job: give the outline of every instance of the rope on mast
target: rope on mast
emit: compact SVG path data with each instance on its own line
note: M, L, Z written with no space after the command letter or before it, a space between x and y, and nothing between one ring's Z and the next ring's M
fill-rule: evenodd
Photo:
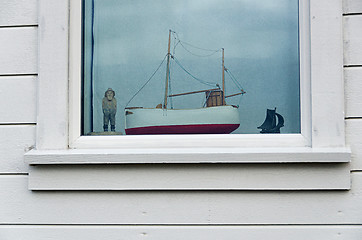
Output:
M127 107L129 103L133 100L136 95L138 95L139 92L147 85L157 72L160 68L164 62L168 54L166 54L164 58L158 67L151 76L141 88L135 93L127 103L126 106Z
M242 86L240 84L236 79L232 73L228 70L229 69L225 67L225 72L229 75L231 79L234 83L244 95L245 92L246 91L244 91Z
M208 57L214 55L216 53L221 51L221 49L208 49L199 47L191 44L184 41L181 41L180 37L178 36L177 32L173 31L171 32L175 35L175 39L179 40L175 46L175 49L177 45L180 44L184 49L185 50L191 54L198 57ZM210 54L202 55L194 53L188 49L185 45L199 50L211 52Z
M221 49L216 50L212 50L212 53L204 55L196 54L187 49L184 45L184 44L188 44L187 43L180 41L180 44L184 49L185 50L191 54L198 57L209 57L217 53L218 51L219 53ZM210 51L210 50L199 48L197 48L205 51Z
M177 58L173 56L173 60L174 59L176 64L189 75L194 79L199 82L206 85L210 86L214 86L218 87L220 86L216 83L208 82L200 79L191 74L188 70L185 69L177 59Z
M129 104L139 93L151 80L160 68L166 59L167 57L173 59L178 66L190 76L195 80L203 84L210 86L216 86L219 90L220 88L219 84L202 80L202 79L198 78L185 69L175 56L175 50L178 44L179 44L188 52L193 55L200 57L205 57L210 56L222 50L222 49L213 50L197 47L188 43L181 41L177 33L171 30L169 31L174 34L174 38L176 43L174 43L173 52L173 54L167 53L162 61L158 67L151 76L145 83L131 98L127 103L126 108ZM187 45L193 47L193 48L212 52L211 54L205 55L198 55L193 53L187 49L184 45ZM243 95L245 92L240 84L228 69L225 66L225 73L226 71L234 83L239 89L242 93ZM171 70L172 64L173 65L171 61L171 66L169 66L166 81L170 80ZM171 93L171 84L169 81L168 87L166 86ZM173 105L171 100L171 108L173 108ZM164 104L162 105L165 105L165 101Z

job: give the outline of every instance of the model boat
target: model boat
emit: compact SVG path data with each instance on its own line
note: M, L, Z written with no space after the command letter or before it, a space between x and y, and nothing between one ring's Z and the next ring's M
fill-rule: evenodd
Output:
M224 65L224 49L222 49L222 90L220 87L212 89L194 91L170 95L168 94L170 73L170 61L175 57L170 53L171 37L171 29L169 35L167 59L166 77L165 86L164 102L154 108L130 107L125 107L125 131L127 135L156 134L228 134L236 130L240 125L238 106L231 105L227 105L225 100L226 98L246 93L241 89L240 93L233 94L229 96L225 96L225 71L227 71ZM168 108L168 98L197 93L205 93L206 101L204 107L189 109L172 109Z

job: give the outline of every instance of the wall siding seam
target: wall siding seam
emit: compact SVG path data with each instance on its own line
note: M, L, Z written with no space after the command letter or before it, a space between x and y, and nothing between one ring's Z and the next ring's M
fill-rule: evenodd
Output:
M0 122L0 126L35 126L36 124L36 122L18 122L20 123L13 122L5 123L7 122L3 123L5 122L1 123Z
M37 77L39 75L36 73L15 73L13 74L0 74L0 77L20 77L18 76L22 77L27 76L33 77Z
M29 28L38 27L38 25L36 24L28 24L30 25L25 24L23 25L0 25L0 29L4 28L8 29L9 28Z
M35 122L31 122L27 123L0 123L0 126L35 126L38 124Z
M357 16L355 15L359 16L358 15L362 16L362 13L358 12L352 13L354 12L350 13L344 13L343 16Z
M0 172L0 176L20 176L18 175L23 176L27 176L30 174L26 172Z
M211 227L209 226L216 227L337 227L341 226L362 227L362 224L357 224L359 223L353 224L349 223L333 224L284 224L235 224L219 224L215 223L213 224L209 223L201 224L161 224L163 223L155 224L99 224L93 223L95 224L78 224L80 223L74 224L50 224L52 223L47 224L25 223L0 223L0 227L7 226L32 226L37 227L35 226L46 227L106 227L164 227Z
M344 68L348 69L349 68L362 68L362 65L344 65Z
M344 118L346 119L344 120L351 120L355 119L358 120L362 120L362 116L349 116Z

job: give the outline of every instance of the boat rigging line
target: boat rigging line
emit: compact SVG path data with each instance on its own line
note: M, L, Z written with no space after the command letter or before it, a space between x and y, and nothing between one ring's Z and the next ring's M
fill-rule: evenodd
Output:
M229 76L236 86L238 87L241 92L241 94L245 94L246 93L243 89L239 82L238 82L234 76L230 71L229 69L225 67L225 71Z
M205 81L198 78L193 75L181 65L181 64L177 59L176 57L172 56L171 56L174 60L176 64L190 76L197 81L203 84L210 86L215 86L219 88L220 88L219 85L220 84Z
M212 50L211 49L212 53L205 55L196 54L192 52L184 46L184 44L187 45L194 47L194 48L206 51L210 51L210 50L199 48L193 46L184 42L179 41L181 42L179 42L180 44L184 49L184 50L193 55L199 57L209 57L221 51L221 49L216 50Z
M168 55L167 53L164 58L158 67L151 76L145 83L131 98L127 103L126 106L127 108L128 105L141 90L147 85L157 72L163 64L166 59L166 58Z
M171 74L174 64L174 62L172 61L170 62L169 75L169 95L172 95L172 87ZM175 56L175 51L177 46L180 42L180 40L178 40L175 34L173 34L174 40L173 42L174 44L172 51L172 53L171 57L174 56ZM171 97L170 100L171 109L173 109L173 101ZM175 32L171 30L170 29L171 33L175 33Z
M189 43L182 41L181 40L177 33L178 32L173 31L171 32L175 35L175 39L179 40L177 42L177 43L174 48L175 49L178 44L180 44L184 50L193 55L199 57L208 57L213 55L222 50L221 48L219 49L209 49L198 47ZM211 52L211 53L203 55L197 54L188 49L185 45L199 50Z
M218 83L211 82L205 81L195 76L186 69L175 56L175 51L177 46L180 45L189 53L195 56L200 57L207 57L213 55L218 52L222 51L222 48L216 50L201 48L180 40L180 39L177 33L171 30L169 31L173 34L174 40L174 45L172 49L172 54L170 53L170 49L163 59L160 64L150 77L142 86L131 98L127 103L125 107L127 107L129 104L142 90L152 79L163 64L167 58L168 59L168 63L166 81L166 90L165 99L163 105L167 107L167 102L166 98L181 95L179 94L172 94L171 81L171 69L174 65L173 62L174 62L185 72L193 79L205 85L216 87L216 89L211 90L219 90L221 89ZM240 84L236 79L232 73L224 66L224 70L229 76L236 86L240 91L240 93L230 95L224 97L230 97L242 94L246 93L245 92ZM185 47L185 45L189 46L196 49L212 52L210 54L204 55L199 55L192 52ZM173 108L172 97L170 100L171 108ZM169 61L173 59L174 61ZM198 92L203 92L202 90Z

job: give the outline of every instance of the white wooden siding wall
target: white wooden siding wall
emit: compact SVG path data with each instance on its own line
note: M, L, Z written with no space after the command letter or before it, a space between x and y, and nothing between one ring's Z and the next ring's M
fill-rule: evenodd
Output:
M345 94L345 106L346 128L346 142L351 146L352 152L352 174L356 175L358 174L362 174L362 30L362 0L344 0L344 48L345 52L344 57Z
M28 168L23 160L24 152L33 147L35 143L36 101L37 63L37 0L0 0L0 102L0 168L1 178L7 176L3 174L25 174Z
M35 144L35 133L37 66L37 0L0 0L0 137L0 239L8 240L27 239L76 239L80 240L105 239L109 240L118 239L252 239L305 240L362 239L362 93L362 30L362 0L344 0L345 40L345 58L346 122L347 142L351 146L353 155L351 191L130 191L114 192L100 191L32 192L28 190L27 166L23 163L23 154Z

